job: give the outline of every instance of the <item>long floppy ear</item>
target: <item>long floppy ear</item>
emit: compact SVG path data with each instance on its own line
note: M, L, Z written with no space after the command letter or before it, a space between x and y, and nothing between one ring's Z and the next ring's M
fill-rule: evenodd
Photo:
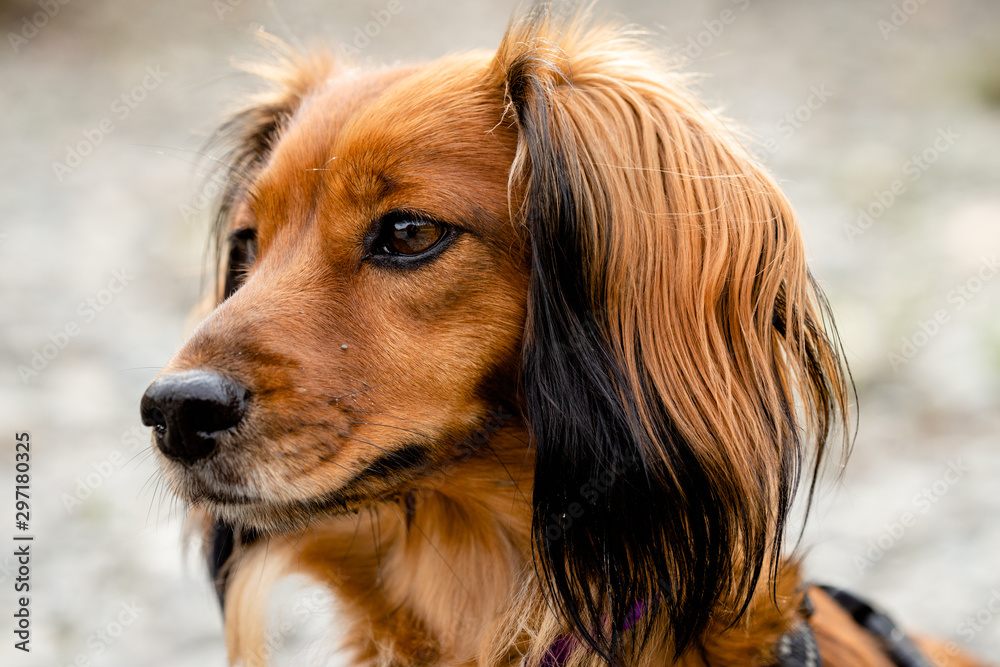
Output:
M834 336L824 333L824 302L807 269L803 246L791 209L777 187L718 120L684 90L679 78L657 67L657 57L620 30L586 28L584 20L561 22L543 6L510 27L492 67L518 123L519 143L510 183L514 215L530 232L533 261L521 382L537 457L534 493L534 543L549 595L580 637L614 664L629 664L628 655L646 640L653 618L666 618L677 653L698 639L710 619L734 623L743 614L765 570L773 574L808 435L818 465L833 425L847 413L848 391Z

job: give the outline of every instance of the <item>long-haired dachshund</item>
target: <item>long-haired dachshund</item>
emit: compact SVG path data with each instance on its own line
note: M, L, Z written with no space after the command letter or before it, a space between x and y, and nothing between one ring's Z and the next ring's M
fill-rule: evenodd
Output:
M282 56L261 71L275 86L222 129L231 146L229 181L221 206L218 305L146 392L141 405L170 485L204 524L212 570L223 599L230 660L250 667L267 663L266 600L272 582L302 572L329 586L336 603L342 654L364 666L828 665L834 667L927 665L916 646L943 665L974 665L953 646L906 639L887 619L848 593L807 585L781 547L799 478L811 492L829 443L847 433L850 388L823 297L808 270L801 236L787 199L731 133L634 34L542 5L516 16L496 52L453 56L423 65L364 70L322 53Z

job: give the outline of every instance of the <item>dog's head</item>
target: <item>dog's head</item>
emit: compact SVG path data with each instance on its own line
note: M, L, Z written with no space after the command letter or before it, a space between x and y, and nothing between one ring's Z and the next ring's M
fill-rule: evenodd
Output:
M231 124L242 149L225 202L221 233L226 252L222 300L146 394L145 417L154 424L168 474L178 493L231 521L277 530L328 511L356 507L393 491L410 470L432 466L500 400L513 401L527 297L526 235L509 222L506 180L515 151L516 131L500 123L504 90L489 90L481 81L483 58L453 58L421 68L364 72L317 59L291 63L285 89L267 105L250 110Z
M513 24L496 54L452 57L421 66L365 71L319 56L290 58L270 73L278 90L236 118L226 130L237 143L221 217L222 300L146 393L142 407L174 491L226 521L264 531L293 530L326 513L347 511L389 498L452 455L454 443L477 427L492 406L506 405L524 419L534 457L534 537L541 574L559 607L596 649L614 653L639 604L670 617L675 642L682 645L698 633L722 600L735 619L777 553L808 439L818 462L834 421L846 411L847 389L838 354L825 332L823 298L810 277L794 215L773 181L729 133L647 49L617 30L562 25L540 10Z

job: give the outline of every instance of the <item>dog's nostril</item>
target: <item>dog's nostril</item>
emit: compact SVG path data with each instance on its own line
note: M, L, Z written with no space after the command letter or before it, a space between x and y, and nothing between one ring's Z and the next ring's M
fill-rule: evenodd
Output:
M166 429L166 418L162 411L158 408L154 407L149 410L148 415L149 424L147 422L147 418L145 414L143 416L143 420L146 425L153 426L157 431L162 432Z
M146 390L141 402L141 412L143 424L154 427L157 445L165 455L180 461L192 463L210 455L215 449L217 436L222 432L238 426L245 414L248 391L232 380L218 373L199 370L161 376Z

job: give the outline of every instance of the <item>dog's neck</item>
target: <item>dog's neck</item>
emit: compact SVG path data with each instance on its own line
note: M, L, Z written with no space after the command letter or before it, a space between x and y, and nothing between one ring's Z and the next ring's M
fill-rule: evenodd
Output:
M356 515L336 517L319 523L294 542L294 554L285 559L292 570L310 574L332 588L340 615L336 624L346 628L346 649L359 654L359 664L473 666L486 651L493 655L488 664L517 664L528 645L551 646L567 633L542 596L531 548L531 494L534 461L527 447L528 435L522 425L508 425L491 435L489 441L466 460L452 461L396 498ZM696 650L674 660L665 641L653 640L645 651L661 661L679 665L728 664L724 656L740 656L737 662L773 643L785 631L794 614L797 580L794 572L787 572L778 583L779 613L766 593L759 594L745 617L736 628L710 628ZM235 585L259 587L260 578L241 568ZM276 568L281 560L272 539L269 558ZM667 637L666 627L654 629L654 636ZM267 567L267 558L258 567Z
M496 431L472 453L445 462L438 471L417 482L395 498L353 516L336 517L307 532L300 543L301 562L306 570L331 585L352 629L349 641L369 659L377 652L390 652L398 661L389 664L460 664L473 660L491 633L503 631L498 624L508 618L522 591L533 579L530 539L533 457L528 453L526 432L519 426L508 425Z

